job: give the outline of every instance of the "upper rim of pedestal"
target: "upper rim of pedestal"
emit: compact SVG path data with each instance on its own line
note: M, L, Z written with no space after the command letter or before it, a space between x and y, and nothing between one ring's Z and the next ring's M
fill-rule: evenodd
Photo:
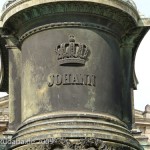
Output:
M128 14L137 22L140 17L137 10L135 3L131 0L8 0L4 5L2 13L0 17L2 22L2 25L5 24L6 21L15 14L19 12L28 8L33 7L37 5L50 3L63 2L77 2L75 1L82 2L95 3L109 6L114 8L119 9L124 12Z
M121 1L125 2L133 7L137 9L137 7L134 1L132 0L123 0Z
M6 9L11 5L16 2L22 1L26 1L24 0L7 0L3 6L2 10L4 11ZM117 1L122 1L137 9L137 7L134 1L132 0L119 0Z

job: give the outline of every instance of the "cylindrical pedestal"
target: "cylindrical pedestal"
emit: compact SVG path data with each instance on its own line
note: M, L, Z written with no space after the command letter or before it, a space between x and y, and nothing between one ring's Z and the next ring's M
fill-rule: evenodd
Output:
M5 26L13 26L17 36L20 38L22 60L21 89L21 94L22 122L12 139L14 142L10 149L20 150L25 149L67 149L101 149L138 150L142 149L139 144L132 136L128 128L132 123L131 116L132 118L131 107L131 100L126 100L129 96L130 92L122 92L130 89L132 66L131 68L132 57L128 57L128 63L125 67L126 72L122 70L127 58L124 56L132 56L132 51L122 51L121 46L127 40L122 38L129 29L135 28L138 15L134 8L121 1L113 3L82 1L78 2L72 1L45 2L41 1L38 5L36 2L34 7L30 2L23 2L17 5L27 6L27 4L33 6L26 9L20 10L23 7L18 8L20 12L11 17L8 13L9 18L6 22ZM124 7L124 13L121 9L119 3ZM130 110L124 110L124 104L126 109L128 105ZM16 31L20 24L22 28ZM123 84L127 78L127 84ZM22 22L18 19L22 17ZM125 20L129 24L124 24ZM43 144L45 141L49 143ZM32 144L27 143L32 141ZM15 22L12 18L16 19Z
M116 38L110 34L100 29L95 29L91 26L83 28L82 26L75 27L76 23L72 23L72 27L66 27L68 23L64 23L61 28L57 28L53 27L52 29L42 31L27 38L22 45L22 109L22 117L23 121L35 115L44 113L68 111L69 115L73 111L81 112L104 113L116 116L121 119L122 115L121 94L121 86L120 63L119 47ZM26 110L30 108L33 109Z
M122 118L122 108L123 110L121 92L121 72L120 53L118 35L115 31L115 29L106 27L111 22L106 19L99 18L99 22L95 24L96 17L92 23L83 23L84 18L89 22L94 17L84 15L80 15L78 22L53 23L46 27L48 28L37 27L34 34L28 37L22 44L22 93L22 118L24 123L20 128L14 138L20 141L30 139L36 141L47 139L63 138L63 142L71 139L69 147L64 143L59 145L59 140L55 142L54 147L60 146L63 148L67 147L68 149L73 147L73 145L78 145L85 138L89 138L83 142L82 148L90 148L83 143L89 141L89 146L94 148L96 143L91 144L92 139L105 141L104 144L115 149L121 146L127 149L131 146L131 149L140 148L132 137L124 124L120 121ZM77 15L72 14L72 18L77 18ZM101 26L100 22L105 24L105 26ZM53 145L51 142L49 146Z

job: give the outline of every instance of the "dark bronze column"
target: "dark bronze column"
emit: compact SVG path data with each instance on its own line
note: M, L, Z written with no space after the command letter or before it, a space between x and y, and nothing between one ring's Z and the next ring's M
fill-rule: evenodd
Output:
M21 105L21 123L12 139L15 144L10 145L10 149L20 150L27 149L71 149L99 149L140 150L142 149L138 142L133 138L130 131L132 124L132 112L133 106L131 89L135 88L134 77L134 63L137 46L149 29L143 26L139 27L138 24L140 17L133 3L115 0L103 2L103 0L69 1L46 1L35 0L17 1L9 5L2 15L3 26L6 33L12 35L18 39L20 45L22 61L20 65L21 67L21 97L20 101Z

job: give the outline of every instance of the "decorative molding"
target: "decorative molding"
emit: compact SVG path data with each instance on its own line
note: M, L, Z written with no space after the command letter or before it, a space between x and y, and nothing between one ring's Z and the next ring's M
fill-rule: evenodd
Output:
M141 27L149 27L150 29L150 18L141 18L138 23L138 26Z
M28 1L32 1L30 0L7 0L4 4L2 8L2 11L5 12L6 10L10 10L16 6Z
M47 140L51 142L44 144L44 140L40 145L40 141L39 143L31 144L19 147L14 150L18 150L50 150L55 150L59 149L70 150L134 150L134 148L123 145L115 144L108 144L104 142L100 139L96 138L92 138L78 139L74 139L70 140L65 138L57 138L55 139L51 139Z
M61 22L57 23L54 23L48 24L41 26L35 28L25 33L19 38L19 42L21 43L27 38L32 35L37 33L40 32L47 30L58 28L67 28L71 27L80 28L90 28L100 30L104 32L106 32L119 39L119 37L118 33L114 33L114 31L113 31L108 28L104 26L92 23L75 22L74 22Z
M137 7L134 1L132 0L121 0L125 2L125 3L129 3L128 4L136 9L137 9Z
M17 2L20 2L22 0L7 0L4 5L3 7L3 11L9 7L13 4ZM137 9L137 7L133 0L119 0L122 1L125 3L126 3L135 9Z
M76 112L76 116L74 115L68 114L68 116L65 112L64 116L59 117L58 115L56 116L51 115L49 119L44 118L39 121L35 121L34 117L33 122L29 122L25 125L20 126L13 137L13 140L20 141L27 141L31 139L33 144L33 142L35 142L47 139L54 137L59 137L67 137L71 139L77 139L87 137L96 137L100 139L106 139L111 142L112 140L121 143L122 141L127 145L135 146L139 144L133 139L131 135L129 130L121 125L117 120L114 123L113 118L109 118L105 114L105 118L98 118L90 115L86 116L84 112L84 116L80 115ZM49 115L45 114L45 118ZM107 139L106 137L107 134Z
M46 1L40 0L17 0L12 3L6 8L2 14L2 20L6 21L6 20L17 12L19 12L23 10L28 8L29 7L36 7L40 4L42 4L44 5L48 3L52 4L55 3L55 2L60 4L60 3L64 2L70 3L70 1L68 2L68 0L57 0L53 1L45 0ZM136 7L135 8L134 4L130 4L132 3L128 1L130 0L109 0L105 1L101 0L97 1L98 0L88 0L84 1L82 0L78 0L79 3L83 2L86 3L95 3L97 5L101 4L103 5L107 5L105 6L109 5L111 7L115 7L115 9L119 9L123 12L125 12L129 15L133 17L135 21L136 20L137 21L139 17Z
M10 22L15 29L17 31L20 26L20 23L28 26L30 21L34 22L33 21L33 20L43 18L43 16L50 16L55 14L72 13L78 13L94 15L98 17L98 16L106 18L119 24L126 30L128 30L136 26L137 19L134 20L134 17L120 10L115 8L116 7L111 7L107 5L101 5L96 3L84 2L79 1L78 3L72 1L68 1L70 2L49 3L28 8L20 12L15 14L13 17L9 18L8 22Z
M61 138L63 139L53 139L51 143L50 141L50 143L45 145L45 149L51 149L51 150L59 148L57 149L63 149L78 150L82 150L84 149L87 150L85 149L90 150L98 150L96 149L100 150L104 149L107 150L111 149L114 147L107 146L102 140L95 138L87 138L78 140L74 142L71 142L71 140L65 139Z
M110 115L106 115L98 113L81 112L65 111L63 112L59 112L55 113L57 112L43 114L38 116L34 116L28 119L24 122L23 121L22 125L17 129L20 130L24 128L29 125L29 124L33 124L37 122L37 121L41 121L42 119L42 121L47 120L53 118L65 118L66 121L66 117L69 118L91 118L95 119L95 118L100 120L112 122L112 123L120 126L124 128L127 128L126 124L118 119L118 118L115 117ZM28 128L27 128L28 130L30 129ZM126 131L127 133L127 130Z
M7 0L3 6L2 10L3 10L7 9L10 5L17 1L18 0Z

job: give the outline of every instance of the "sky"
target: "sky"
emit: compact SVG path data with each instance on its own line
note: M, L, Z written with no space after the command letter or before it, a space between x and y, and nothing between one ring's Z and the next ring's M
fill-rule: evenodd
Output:
M150 62L150 44L149 46L150 38L150 31L149 31L141 43L138 49L136 57L135 65L135 69L136 73L139 83L136 91L134 91L134 104L136 109L144 111L145 109L145 107L148 103L150 106L150 66L149 68ZM138 11L142 14L149 18L150 18L150 0L134 0L135 4L136 3ZM3 4L7 1L5 0L0 0L0 8L2 8ZM1 97L7 94L5 93L0 93L0 97Z

